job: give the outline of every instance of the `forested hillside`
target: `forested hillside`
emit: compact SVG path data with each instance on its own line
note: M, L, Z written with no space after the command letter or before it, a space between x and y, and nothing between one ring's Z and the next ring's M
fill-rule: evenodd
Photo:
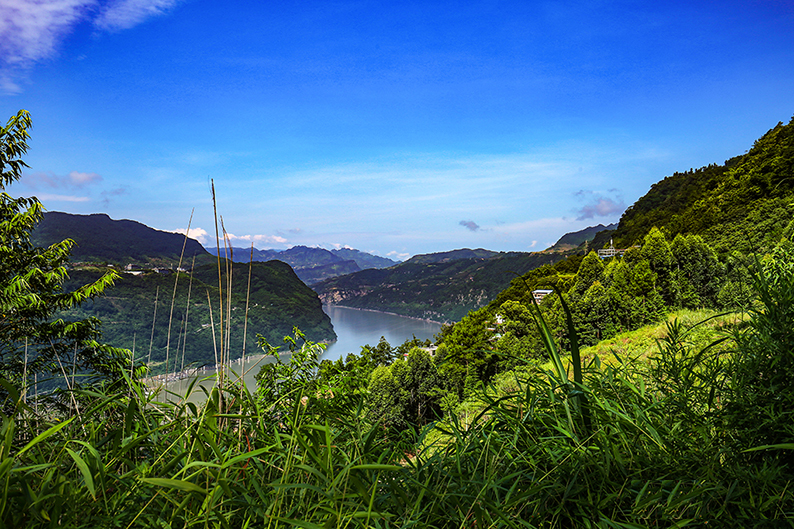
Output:
M187 334L172 330L173 354L211 332L210 303L216 309L218 270L212 265L196 267L192 274L150 274L122 278L108 266L74 271L65 284L69 242L39 249L28 238L41 214L41 203L0 193L1 322L0 329L0 473L5 489L0 501L2 527L457 527L786 527L794 517L794 383L794 243L785 236L763 236L759 252L717 251L708 242L730 240L712 227L672 237L666 224L653 225L622 254L603 259L596 255L527 254L413 263L358 274L394 274L390 280L426 277L416 291L451 280L493 285L518 261L532 267L484 306L443 329L435 345L414 339L396 347L383 341L337 361L319 361L322 348L294 329L284 334L289 354L261 367L255 389L220 377L197 404L185 393L166 403L143 382L148 371L126 351L101 344L98 319L73 317L99 314L109 332L127 338L152 331L124 318L127 306L139 311L136 320L148 320L154 286L158 314L169 313L174 278L180 278L172 322L191 321ZM322 321L300 319L320 302L284 262L254 263L250 302L266 315L283 316L291 324L324 326ZM23 110L0 130L0 188L19 178L30 120ZM238 344L248 264L233 265L231 305L224 293L224 313L232 313L232 356ZM776 199L780 186L759 185L745 198L760 206ZM762 181L781 183L792 153L786 150ZM61 376L64 383L52 391L38 391L43 377ZM720 198L737 207L740 201L725 182ZM744 221L720 223L724 230L742 229ZM164 357L160 340L151 363ZM156 318L158 341L165 326ZM409 298L402 286L391 294ZM674 218L648 211L648 218ZM260 326L249 313L249 328ZM71 320L57 318L68 308Z
M213 330L210 319L210 303L214 312L216 340L220 333L219 325L218 272L216 263L196 267L192 274L179 273L172 317L171 310L176 275L152 272L142 275L123 274L104 296L83 303L80 309L73 309L62 315L71 318L97 317L101 320L104 341L114 346L135 350L136 362L149 362L154 372L164 372L167 354L171 371L180 371L183 365L215 363L214 351L219 348L213 341ZM322 310L321 304L315 293L299 280L289 265L279 261L252 264L249 309L246 316L246 298L249 270L248 264L233 264L230 319L229 351L232 359L242 356L244 320L247 316L246 355L260 353L256 338L259 333L271 343L277 344L297 326L313 341L333 341L336 337L328 317ZM72 270L67 288L84 283L96 277L102 270ZM224 313L228 310L226 274L224 269ZM168 339L170 319L170 344Z
M518 252L500 253L483 250L457 250L438 254L419 255L403 263L386 269L362 271L324 281L313 286L324 303L389 312L414 317L439 321L456 321L469 312L485 305L517 276L544 264L555 262L563 258L563 254L523 253Z
M48 246L66 239L72 239L75 243L71 250L71 262L111 263L123 266L131 263L140 265L163 266L177 266L184 245L184 253L183 262L191 262L195 255L198 264L213 262L212 256L195 240L188 237L186 245L184 235L156 230L134 220L114 220L105 214L78 215L59 212L46 212L32 233L32 242L39 246Z
M794 226L794 118L787 125L780 123L755 142L747 153L728 160L722 165L713 165L672 175L653 185L649 192L625 211L614 235L616 245L624 248L641 240L653 226L661 227L671 241L678 233L701 235L705 241L720 253L737 250L745 253L774 245L783 236L791 237Z

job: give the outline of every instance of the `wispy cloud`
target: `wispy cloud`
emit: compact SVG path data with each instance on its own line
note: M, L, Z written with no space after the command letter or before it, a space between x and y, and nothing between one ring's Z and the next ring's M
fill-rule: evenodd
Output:
M37 195L38 199L43 202L51 201L74 202L86 202L90 201L90 197L82 196L65 195L44 193Z
M50 188L53 189L81 189L91 184L100 183L103 179L101 175L91 172L84 172L72 171L66 175L58 175L48 172L37 172L24 175L20 183L32 189Z
M131 28L150 18L166 14L177 4L179 0L117 0L111 2L101 9L99 15L94 21L94 25L101 30L110 31L117 31Z
M0 90L6 93L13 94L21 92L20 80L25 78L28 71L38 63L56 56L61 43L73 30L78 23L92 19L94 27L101 31L117 31L134 27L149 18L168 13L180 0L117 0L109 2L98 0L3 0L0 4Z
M121 196L129 194L129 190L124 187L119 187L110 190L102 191L101 193L103 206L106 207L110 204L113 197Z
M585 205L576 210L577 216L577 220L582 220L591 219L597 216L602 217L619 215L627 208L620 196L612 198L592 191L580 190L574 194L577 198L588 201ZM608 192L615 194L617 190L611 188Z
M475 232L480 230L480 226L476 223L474 221L468 220L460 220L459 225L466 227L469 231Z
M54 56L62 39L71 32L74 26L88 15L96 4L95 0L4 0L0 5L0 88L9 93L17 93L22 91L16 80L22 73L36 63Z

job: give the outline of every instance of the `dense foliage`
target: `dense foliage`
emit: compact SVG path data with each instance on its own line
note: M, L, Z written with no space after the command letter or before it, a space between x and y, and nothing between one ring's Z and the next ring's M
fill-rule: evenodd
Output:
M234 384L210 391L206 404L197 407L186 399L169 404L154 402L132 379L122 391L73 392L85 411L58 416L37 414L13 392L7 397L3 422L0 473L5 485L0 514L4 526L144 527L238 527L265 525L272 527L557 527L645 527L745 523L746 519L784 525L794 515L789 408L769 405L776 401L790 402L794 390L775 376L758 378L738 393L735 386L764 362L789 362L790 308L779 311L794 290L794 267L789 255L777 254L755 274L759 301L745 326L705 347L693 348L688 336L693 329L671 322L651 364L577 362L572 355L573 379L569 378L564 361L538 308L530 308L553 368L547 372L528 363L472 395L477 408L449 408L444 420L428 423L426 414L437 397L421 384L440 376L439 366L412 344L407 358L395 360L394 350L382 344L367 349L359 362L352 357L317 377L318 347L296 334L287 341L291 359L265 371L256 394ZM736 419L759 414L759 404L770 414L754 424ZM772 402L759 403L772 391L778 396ZM402 406L406 413L393 415L394 406Z
M102 293L118 276L111 272L84 284L75 285L74 289L65 289L66 271L72 240L63 240L46 247L37 247L31 241L31 232L42 217L42 204L35 198L14 198L5 192L6 188L21 177L22 169L28 167L20 157L26 153L31 117L23 110L10 119L5 127L0 127L0 261L0 378L13 385L21 395L55 387L54 377L71 387L94 383L98 378L105 381L118 378L120 369L128 363L127 352L99 344L99 321L95 319L63 319L53 317L59 312L73 307ZM10 389L4 385L0 390L0 398L8 398Z
M791 237L794 227L794 211L791 206L794 192L794 118L787 125L780 123L758 140L746 154L730 159L723 165L713 165L672 175L652 186L651 190L626 210L614 235L615 242L623 247L637 243L653 226L664 227L668 237L673 238L678 234L698 234L720 253L734 251L748 252L773 247L782 236Z

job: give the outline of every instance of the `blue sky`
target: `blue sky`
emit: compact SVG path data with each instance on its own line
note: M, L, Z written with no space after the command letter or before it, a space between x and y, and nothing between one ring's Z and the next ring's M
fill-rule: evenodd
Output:
M184 230L195 207L191 235L215 237L209 179L215 180L219 211L235 245L277 249L298 245L355 248L394 258L464 247L522 251L542 250L566 232L618 220L622 211L666 175L714 163L745 152L765 131L794 115L794 7L783 1L745 2L498 2L379 1L215 2L200 0L0 0L0 104L5 118L25 107L34 121L26 175L11 193L38 196L49 210L83 213L106 212L113 218L130 218L162 230Z

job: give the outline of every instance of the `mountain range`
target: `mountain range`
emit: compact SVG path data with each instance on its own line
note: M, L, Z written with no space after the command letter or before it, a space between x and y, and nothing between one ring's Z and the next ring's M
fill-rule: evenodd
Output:
M285 250L239 248L221 249L221 255L229 257L236 262L263 261L278 260L288 263L296 273L306 284L311 285L327 278L353 273L360 270L374 268L378 269L396 265L397 261L348 248L328 250L321 248L301 246L295 246ZM208 248L210 254L217 255L217 248Z
M213 261L212 257L197 240L185 239L184 235L157 230L133 220L113 220L106 214L101 213L86 215L81 215L50 211L44 213L43 217L32 234L32 243L38 246L47 246L66 239L71 239L75 242L71 252L71 262L86 262L123 265L129 264L159 266L174 266L178 264L183 245L185 243L183 263L190 263L195 256L197 264L209 263Z
M509 285L512 279L539 266L559 261L567 255L566 251L544 252L497 252L484 249L464 249L417 255L402 263L349 248L331 250L297 246L286 250L262 250L236 247L223 251L236 263L281 261L290 266L299 280L313 288L323 303L362 308L445 322L456 321L470 311L482 307ZM155 230L135 221L110 219L106 214L76 215L48 211L34 234L34 243L45 246L68 237L76 241L71 254L73 262L114 265L118 268L152 269L158 266L174 268L178 263L182 245L186 245L182 268L192 268L194 255L196 266L216 266L215 248L205 250L198 242L183 235ZM600 226L565 235L555 246L559 247L565 241L586 241L606 227ZM136 288L148 291L146 304L152 304L157 286L154 276L147 275ZM282 289L283 297L299 296L295 286ZM316 340L333 338L324 331L310 337ZM130 336L125 336L124 346L129 347ZM136 318L145 324L146 319L140 313Z

